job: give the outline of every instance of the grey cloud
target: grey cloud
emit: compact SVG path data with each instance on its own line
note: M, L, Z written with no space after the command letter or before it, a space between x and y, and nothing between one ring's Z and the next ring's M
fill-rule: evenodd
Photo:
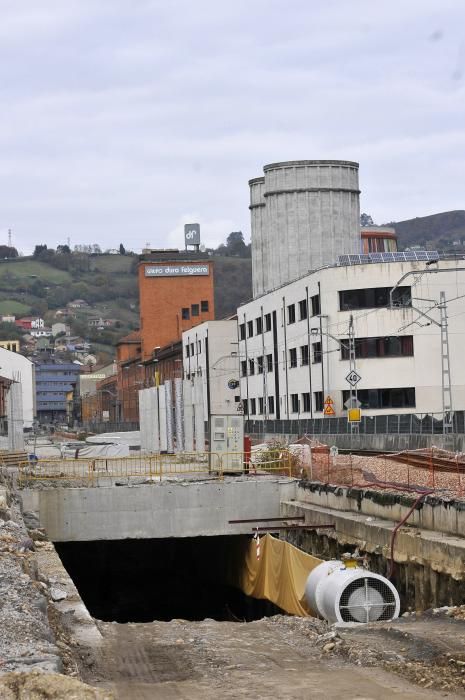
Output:
M54 246L69 235L75 242L96 241L108 247L118 238L139 249L148 240L154 245L181 243L182 224L194 214L201 223L206 243L219 243L231 229L249 231L247 179L260 174L264 163L295 158L349 158L361 162L362 206L380 222L464 206L462 184L465 172L465 84L457 67L462 65L465 8L459 0L417 0L376 3L366 1L238 0L234 3L130 0L39 0L33 3L4 3L0 40L0 87L3 107L0 117L0 186L2 194L0 232L12 226L18 247L26 249L42 239Z

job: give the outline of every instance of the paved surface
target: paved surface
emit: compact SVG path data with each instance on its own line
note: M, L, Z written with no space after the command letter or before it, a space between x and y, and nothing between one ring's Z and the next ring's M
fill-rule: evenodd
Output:
M276 698L280 700L321 700L331 698L357 698L361 700L402 698L406 700L462 697L452 692L436 691L411 684L400 676L377 667L364 668L361 661L346 661L339 655L326 654L318 640L322 630L319 622L279 616L244 624L208 620L198 623L175 621L167 623L131 624L99 623L105 639L103 647L81 672L84 681L113 690L117 698L127 700L209 700L250 698L257 700Z

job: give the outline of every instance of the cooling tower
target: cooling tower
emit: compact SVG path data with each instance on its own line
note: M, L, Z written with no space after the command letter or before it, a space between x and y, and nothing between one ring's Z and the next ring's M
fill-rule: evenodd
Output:
M264 166L264 176L249 180L252 242L253 291L255 297L325 265L335 263L339 255L360 252L360 223L358 163L350 161L305 160L276 163Z

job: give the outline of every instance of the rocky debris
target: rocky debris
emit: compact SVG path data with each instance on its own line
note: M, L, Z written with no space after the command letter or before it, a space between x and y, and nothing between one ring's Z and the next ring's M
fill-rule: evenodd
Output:
M51 587L50 592L51 599L55 602L58 602L66 599L67 595L66 591L64 591L56 587Z
M114 700L114 693L89 686L75 679L59 674L54 674L34 672L30 673L19 673L11 672L0 676L0 697L4 700L62 700L66 697L66 700Z

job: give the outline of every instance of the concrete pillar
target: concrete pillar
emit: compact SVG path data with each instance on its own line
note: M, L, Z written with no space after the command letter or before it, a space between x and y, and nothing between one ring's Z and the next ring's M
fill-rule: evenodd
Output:
M186 452L192 452L194 449L194 427L193 423L194 415L192 397L192 384L190 380L183 380L183 397L184 419L184 447Z
M180 452L184 451L184 427L183 392L183 380L177 377L174 381L175 409L175 421L176 443L176 452Z

